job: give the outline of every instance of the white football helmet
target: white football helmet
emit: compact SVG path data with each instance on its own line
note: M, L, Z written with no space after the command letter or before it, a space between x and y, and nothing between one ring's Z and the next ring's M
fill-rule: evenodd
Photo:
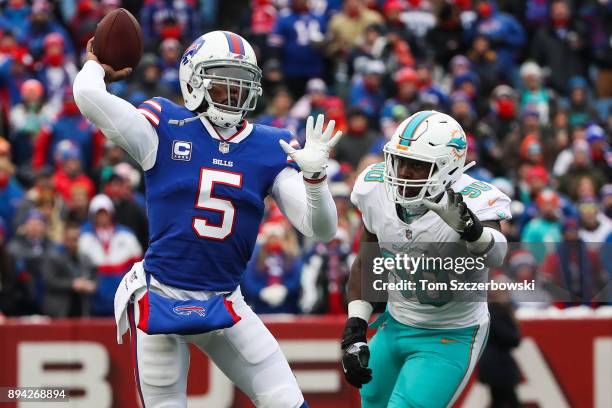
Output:
M451 185L460 178L464 171L472 165L465 166L467 147L466 135L458 122L448 115L435 111L421 111L414 114L400 124L383 149L385 160L384 183L389 199L406 209L407 217L416 217L426 213L426 208L423 204L424 199L435 200ZM397 158L403 158L432 163L428 178L424 179L405 179L397 177L397 170L398 162ZM402 195L406 188L421 188L417 194L410 197Z
M238 35L227 31L214 31L198 37L185 51L180 62L179 75L180 85L186 108L193 111L199 108L203 102L208 102L205 114L215 126L227 128L235 126L242 120L246 113L255 109L258 97L262 94L261 81L261 71L258 67L254 50L248 42ZM228 98L224 101L213 101L209 92L213 85L226 86Z

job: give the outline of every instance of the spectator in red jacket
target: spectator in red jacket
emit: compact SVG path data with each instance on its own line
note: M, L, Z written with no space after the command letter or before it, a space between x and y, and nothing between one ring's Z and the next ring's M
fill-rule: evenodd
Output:
M58 117L46 127L42 128L35 142L32 164L34 169L37 170L46 165L53 166L53 154L56 150L58 144L67 139L76 146L80 152L83 166L87 169L91 169L97 166L103 154L104 137L100 131L96 128L82 116L74 100L71 87L67 87L64 91L63 107Z
M60 193L67 204L70 205L72 198L71 192L74 185L78 184L84 186L87 190L89 198L93 197L95 190L94 183L88 176L83 173L81 154L77 146L67 139L58 144L55 156L56 157L57 169L54 175L54 182L56 191Z

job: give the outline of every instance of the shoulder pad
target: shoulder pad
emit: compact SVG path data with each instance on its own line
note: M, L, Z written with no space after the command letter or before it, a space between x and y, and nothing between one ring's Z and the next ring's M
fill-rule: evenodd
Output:
M164 98L155 97L157 98L152 98L145 101L138 106L138 111L155 127L159 126L161 114L164 109L165 102Z
M498 221L512 218L510 207L511 199L496 187L489 183L475 179L464 174L453 186L453 190L462 194L463 198L467 205L481 221L490 220L494 220Z
M384 162L380 162L368 166L356 179L351 195L351 202L363 211L363 210L360 206L361 199L369 194L378 187L378 188L382 187L384 172Z

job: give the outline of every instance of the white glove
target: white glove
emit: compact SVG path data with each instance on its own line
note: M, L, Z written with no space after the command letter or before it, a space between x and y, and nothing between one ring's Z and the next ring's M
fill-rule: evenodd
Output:
M280 284L273 284L261 290L259 297L265 302L274 307L281 305L284 301L287 295L288 291L284 285Z
M324 115L319 114L316 123L313 127L313 117L309 115L306 125L306 139L304 148L300 150L296 150L283 140L278 141L282 148L297 164L300 168L305 178L314 180L318 180L324 178L330 151L338 142L343 132L339 131L334 134L335 121L331 120L323 132Z
M447 201L446 205L440 203L436 203L426 199L423 200L425 207L434 212L454 230L460 235L463 240L470 242L476 241L482 235L483 229L481 222L466 205L460 193L456 193L449 187L446 189Z

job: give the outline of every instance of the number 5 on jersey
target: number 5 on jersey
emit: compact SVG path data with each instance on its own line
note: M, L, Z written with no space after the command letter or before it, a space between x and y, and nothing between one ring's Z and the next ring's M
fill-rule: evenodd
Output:
M199 187L196 199L195 207L199 209L218 212L221 216L221 222L217 225L210 223L208 219L204 217L193 217L192 226L197 235L201 238L220 240L224 240L232 233L236 214L235 208L231 200L215 197L213 191L215 184L221 184L242 189L242 174L214 169L206 168L201 168L200 172Z

